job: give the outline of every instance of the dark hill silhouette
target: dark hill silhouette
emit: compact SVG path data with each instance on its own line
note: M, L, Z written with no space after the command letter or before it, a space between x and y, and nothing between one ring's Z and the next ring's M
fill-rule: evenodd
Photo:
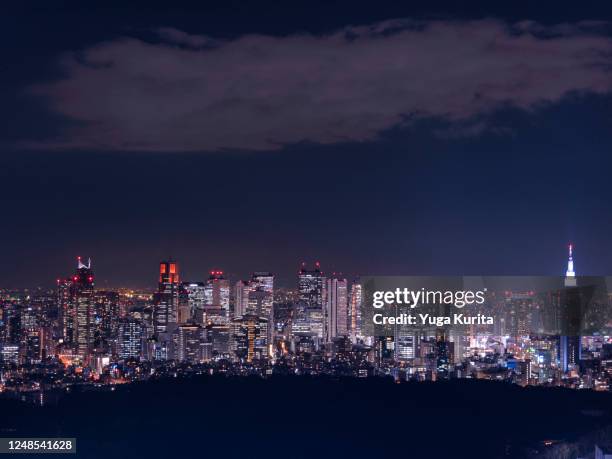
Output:
M96 458L234 457L249 458L405 457L410 458L467 457L526 457L537 450L546 451L541 441L549 440L573 442L612 423L612 394L551 388L524 388L503 383L463 380L423 383L394 384L390 379L344 379L296 377L250 378L196 377L187 379L167 379L118 387L115 391L76 391L63 397L58 404L40 407L13 400L0 400L0 426L3 437L38 436L56 436L77 437L77 457Z

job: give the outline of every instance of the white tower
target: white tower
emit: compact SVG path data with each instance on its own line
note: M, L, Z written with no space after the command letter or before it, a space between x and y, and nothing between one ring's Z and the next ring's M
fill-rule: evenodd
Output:
M569 254L568 263L565 280L564 285L567 287L574 287L577 285L576 280L574 268L573 257L573 245L569 243Z

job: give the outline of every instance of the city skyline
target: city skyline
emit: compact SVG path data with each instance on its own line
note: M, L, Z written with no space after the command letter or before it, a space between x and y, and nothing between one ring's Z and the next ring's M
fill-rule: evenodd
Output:
M610 368L612 352L610 304L612 299L606 279L578 276L574 263L574 245L568 245L565 275L549 278L513 278L485 276L479 279L439 277L370 277L348 280L340 273L325 274L319 261L308 267L304 262L295 276L294 292L279 291L273 272L256 270L248 278L229 280L221 270L211 270L206 280L184 280L177 260L163 260L158 263L157 288L149 293L96 287L96 274L90 257L78 257L74 273L57 279L55 291L0 291L0 392L39 392L48 389L102 383L108 387L161 375L220 373L267 376L285 374L340 375L357 377L392 376L397 382L465 378L501 380L521 385L559 386L607 391L612 383ZM373 304L374 291L386 300L391 292L390 327L384 325L381 305ZM417 327L400 308L422 307L421 325ZM428 299L406 303L407 285ZM457 309L470 304L471 317L466 309L457 314L445 298L449 295ZM480 291L466 290L466 285L480 285Z
M173 257L162 257L162 259L176 263L180 265L183 279L190 282L198 282L217 272L225 275L233 281L249 278L251 274L264 269L257 263L252 264L257 268L238 273L231 270L221 269L223 266L204 267L200 265L197 269L189 269L185 270L184 265L181 261ZM318 259L312 262L298 261L292 273L274 272L278 287L290 289L295 287L295 273L301 268L309 266L320 268L321 263ZM408 272L383 272L379 273L367 271L358 273L350 270L336 270L326 269L324 273L343 276L350 280L355 280L362 276L385 275L430 275L430 273L414 271ZM153 274L149 282L141 284L130 283L130 281L123 281L116 284L111 284L106 276L96 277L96 281L104 288L132 288L146 290L155 288L155 278L158 273L155 269L150 269ZM470 274L445 272L438 275L510 275L523 276L538 275L542 276L567 275L568 271L553 273L536 273L523 271L512 273L468 273ZM52 288L58 280L57 274L54 279L32 283L28 285L1 285L0 288ZM72 257L77 266L82 266L82 260L87 259L90 267L95 257L85 257L80 256ZM575 244L570 243L565 246L570 248L570 258L573 266L572 252L575 248ZM581 275L607 275L604 273L593 273L583 270ZM589 265L585 260L581 260L583 264ZM193 276L188 273L200 273ZM555 258L559 258L558 252ZM567 262L566 258L560 258ZM158 261L153 266L157 265Z

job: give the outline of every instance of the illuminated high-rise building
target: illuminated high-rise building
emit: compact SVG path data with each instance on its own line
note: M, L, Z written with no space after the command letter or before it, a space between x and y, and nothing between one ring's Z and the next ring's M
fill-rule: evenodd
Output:
M314 337L324 338L324 313L323 309L325 292L325 277L321 271L319 262L316 262L314 270L308 270L303 263L298 275L298 302L292 328L293 334L308 334Z
M234 310L233 315L235 318L243 316L247 312L249 297L249 293L254 287L251 282L241 280L236 282L235 286L234 295Z
M203 357L204 330L200 325L194 324L183 324L178 327L178 334L177 339L178 343L177 348L177 357L179 361L195 363L202 361Z
M177 316L179 289L179 277L178 264L173 261L161 261L159 269L159 275L158 290L154 296L154 330L155 334L162 334L171 331L172 325L177 323Z
M0 338L0 340L10 343L17 343L20 341L21 333L21 315L17 304L6 303L1 305L2 313L2 328Z
M325 340L330 343L334 338L348 335L348 291L347 280L334 276L326 279L326 298L324 311L325 323Z
M454 344L448 340L443 330L437 330L436 335L435 347L436 365L437 378L448 378L454 363Z
M510 291L505 294L503 311L505 312L504 321L499 324L504 326L504 333L514 337L521 336L527 336L532 328L532 317L534 309L534 299L533 292L512 292Z
M228 356L230 351L231 332L229 323L214 323L211 321L205 326L207 341L212 344L211 354L218 356Z
M361 326L361 316L362 294L362 285L358 281L354 281L351 286L350 290L349 309L349 333L353 340L362 335Z
M322 309L323 305L324 276L320 269L320 263L316 262L314 270L307 270L303 263L298 276L298 300L306 305L310 308L317 308Z
M247 314L241 317L233 319L230 324L230 350L237 359L251 362L256 359L268 358L268 320L251 314Z
M254 272L252 275L252 282L254 282L265 291L272 295L274 291L274 275L269 272Z
M57 279L57 291L58 325L56 333L58 340L67 345L71 345L73 343L74 333L74 321L75 317L74 308L74 303L72 300L72 292L73 278L71 277L65 278Z
M25 331L37 329L39 324L40 311L36 310L31 304L29 304L22 307L20 311L20 325L21 329Z
M122 319L119 324L118 339L118 346L117 353L121 359L136 358L140 358L142 354L143 342L143 326L141 322L135 319Z
M19 365L19 360L20 349L18 344L8 343L3 343L5 344L0 343L0 362L5 364L9 364Z
M400 326L395 326L394 333L394 358L399 361L403 361L413 359L416 357L416 353L417 339L415 334L410 332L406 327Z
M179 273L178 264L174 261L170 260L160 262L159 269L158 290L154 295L153 320L153 327L154 335L151 341L153 347L152 352L147 352L156 360L168 360L174 357L174 348L172 335L177 325L177 317L179 298Z
M42 312L39 306L30 298L26 304L22 305L14 316L12 321L18 329L17 333L11 333L13 342L19 342L24 363L29 364L41 363L44 352L44 342L43 340L44 328L42 324L43 320Z
M230 285L229 280L224 277L223 271L211 271L210 275L206 283L204 294L205 296L205 306L207 313L207 320L216 323L223 323L229 321L230 293Z
M561 318L562 326L562 333L559 337L559 365L562 371L566 372L578 365L581 358L581 337L577 334L574 326L575 318L579 314L581 299L579 290L575 288L577 284L573 258L573 245L570 243L568 249L569 253L566 274L564 281L565 291L563 297Z
M24 332L22 340L25 353L25 362L28 364L33 364L40 363L42 360L44 352L43 341L43 333L41 328L36 329L30 329Z
M7 330L7 328L8 330L6 318L7 320L7 315L3 307L0 307L0 343L4 342L6 340Z
M263 318L270 319L272 311L270 298L270 294L260 287L256 287L248 292L248 297L246 314L256 315Z
M273 310L274 290L274 275L269 272L255 272L249 281L239 281L235 284L234 297L234 317L240 317L247 313L258 315L272 321Z
M180 287L178 313L178 324L185 324L192 321L204 325L206 298L206 285L202 282L183 282Z
M575 367L579 364L581 356L581 336L569 336L561 335L559 338L559 357L560 367L562 371L566 372Z
M120 317L119 296L118 292L106 290L104 291L97 290L93 295L95 310L94 308L95 322L95 340L94 344L96 351L100 351L105 353L109 352L113 341L117 336Z
M267 294L263 297L262 310L262 316L270 321L273 321L273 311L274 289L274 275L269 272L255 272L252 276L251 283L258 289L266 293Z
M76 315L74 322L74 334L73 341L75 350L78 356L87 362L93 350L95 333L95 310L94 287L94 276L91 267L91 260L89 259L87 264L83 263L79 256L77 269L72 281L72 298L74 314Z

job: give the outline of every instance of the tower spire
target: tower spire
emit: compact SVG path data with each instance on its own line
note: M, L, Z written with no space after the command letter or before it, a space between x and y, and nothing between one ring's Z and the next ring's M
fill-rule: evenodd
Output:
M565 286L576 286L576 281L574 268L573 255L573 244L569 243L569 252L567 268L565 279Z

